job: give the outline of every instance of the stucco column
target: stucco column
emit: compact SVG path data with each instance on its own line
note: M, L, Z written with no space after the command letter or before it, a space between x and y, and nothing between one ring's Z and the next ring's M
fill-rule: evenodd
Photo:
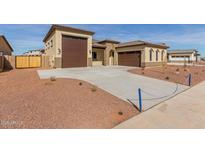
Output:
M117 51L114 51L114 65L118 65L118 55Z

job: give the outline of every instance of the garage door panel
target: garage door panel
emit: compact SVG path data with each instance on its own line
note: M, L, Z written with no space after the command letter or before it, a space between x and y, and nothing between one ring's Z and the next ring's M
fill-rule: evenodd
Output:
M126 52L118 53L118 63L119 65L128 66L135 66L140 67L141 61L141 53L139 52L134 51L132 52Z
M87 65L87 39L83 38L72 37L64 36L63 35L62 42L62 66L63 68L74 67L86 67Z

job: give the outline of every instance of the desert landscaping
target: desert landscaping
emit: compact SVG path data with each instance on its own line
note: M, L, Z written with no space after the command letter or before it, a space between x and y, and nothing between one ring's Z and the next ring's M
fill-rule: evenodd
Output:
M134 117L140 117L160 104L173 99L177 99L178 104L189 98L180 99L183 93L191 89L196 88L203 89L203 82L205 79L205 58L201 57L200 51L194 48L190 49L186 48L174 49L168 44L164 42L159 43L145 40L126 40L120 41L107 38L96 39L98 34L87 29L54 24L52 25L40 25L46 28L43 33L39 31L39 38L38 40L39 48L31 48L19 49L12 45L19 40L12 40L10 37L16 34L11 32L8 36L0 35L0 128L69 128L85 128L113 128ZM183 111L183 107L175 108ZM173 113L177 110L171 110ZM159 116L161 119L165 116ZM191 93L199 93L195 91ZM30 30L30 28L24 30ZM16 26L10 27L15 28Z
M130 70L129 71L129 72L149 77L168 81L185 85L189 86L189 74L191 74L192 75L191 86L193 86L205 80L205 65L203 66L183 66L169 65L165 65L167 66L156 67L138 68Z
M83 81L68 79L55 79L55 78L40 80L35 69L22 69L18 70L13 70L0 73L0 99L1 97L0 115L1 123L0 128L111 128L124 121L138 114L138 112L136 108L120 99L94 86Z

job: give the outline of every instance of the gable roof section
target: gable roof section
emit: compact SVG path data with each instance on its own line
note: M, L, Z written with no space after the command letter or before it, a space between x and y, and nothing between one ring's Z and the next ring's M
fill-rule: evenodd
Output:
M7 47L4 45L1 44L1 40L0 40L0 51L13 52L13 49L9 43L4 35L0 35L0 39L2 39L7 44ZM10 50L7 49L9 48ZM9 47L7 48L7 47Z
M118 45L118 48L123 47L134 46L145 45L149 46L158 47L165 48L166 49L170 47L165 44L166 43L157 44L149 42L138 40L137 41L133 41L129 42L121 43Z
M53 32L56 30L66 31L70 32L84 34L88 35L92 35L96 34L93 32L84 30L71 27L59 25L52 25L50 29L43 40L43 42L47 42L46 41L52 33Z

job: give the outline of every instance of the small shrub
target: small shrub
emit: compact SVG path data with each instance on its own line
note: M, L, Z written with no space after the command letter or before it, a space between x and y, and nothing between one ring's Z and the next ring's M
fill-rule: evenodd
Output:
M170 79L169 76L166 76L165 79L168 80Z
M118 115L123 115L123 113L124 112L120 111L119 110Z
M145 72L145 67L142 67L141 70L142 72L140 73L145 74L144 70Z
M197 75L200 73L196 72L193 74Z
M45 82L46 87L48 84L48 86L53 84L51 83L53 82Z
M97 87L95 86L94 85L91 89L92 92L96 92L97 91Z
M82 85L84 84L81 82L79 82L80 87Z
M50 79L50 81L56 81L56 77L55 76L51 76Z
M176 72L179 72L181 70L178 68L177 67Z
M205 72L204 68L202 71L203 72Z
M188 68L184 68L185 73L186 72L189 72L189 69Z

